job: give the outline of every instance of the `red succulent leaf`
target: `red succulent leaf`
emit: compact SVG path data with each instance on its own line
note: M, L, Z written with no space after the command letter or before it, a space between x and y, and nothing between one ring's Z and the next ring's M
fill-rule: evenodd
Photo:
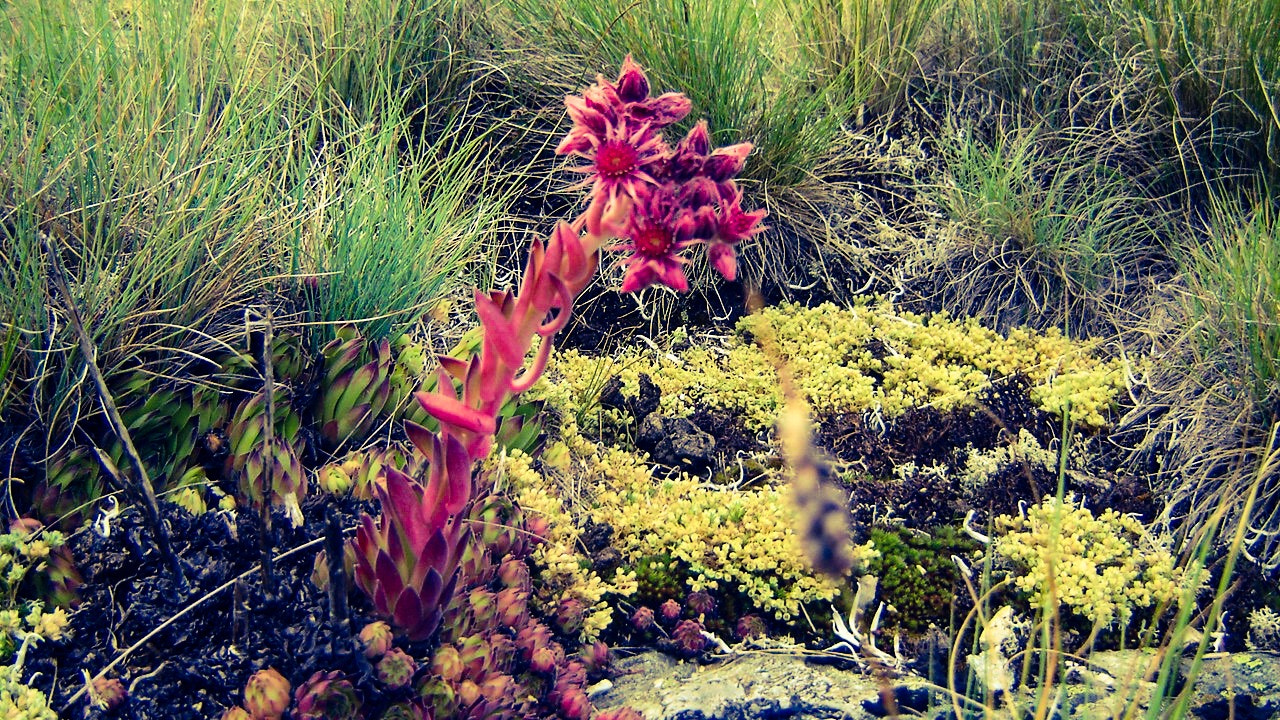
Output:
M432 393L422 392L415 393L415 397L427 412L442 422L454 425L466 431L483 434L491 434L496 428L496 422L492 417L466 405L455 397L443 394L438 385L437 391Z
M408 476L394 467L386 467L385 472L385 481L378 486L378 493L384 514L383 521L391 526L400 528L410 549L415 549L425 544L430 529L423 527L411 516L416 510L421 498L415 487L416 483ZM398 534L392 533L391 539Z
M741 170L745 163L746 158L750 153L753 147L751 143L741 143L735 145L716 149L711 154L704 165L704 172L712 180L718 183L727 181L737 175Z
M405 589L404 579L401 573L401 566L397 563L386 553L380 553L377 558L375 566L376 577L381 590L385 592L388 599L394 599L399 597Z
M513 379L510 385L511 393L520 394L529 390L545 370L552 348L552 339L548 337L544 340L532 365L523 372L521 376Z
M437 359L441 368L452 378L460 381L464 378L469 362L449 355L438 355Z
M411 638L420 632L424 614L424 609L422 601L418 594L412 591L404 591L396 598L394 607L392 611L392 621L397 626L405 629Z
M510 365L517 365L522 361L524 352L511 324L503 314L499 305L478 290L474 292L476 310L484 329L484 339L487 347L492 347L502 360Z
M416 449L426 457L429 462L431 460L432 444L432 439L436 436L424 427L410 420L404 420L404 427L406 435Z

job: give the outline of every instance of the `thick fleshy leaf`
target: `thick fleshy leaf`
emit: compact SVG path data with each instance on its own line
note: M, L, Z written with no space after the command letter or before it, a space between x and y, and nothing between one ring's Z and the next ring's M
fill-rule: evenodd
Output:
M380 537L374 519L367 514L363 514L360 519L361 524L357 531L355 547L357 551L357 559L372 563L380 548Z
M485 344L493 348L508 365L518 365L522 360L523 348L519 347L514 329L508 319L504 317L500 308L492 299L477 291L474 295L476 310L481 322L485 329Z
M404 420L404 427L406 435L418 451L430 462L432 458L432 439L436 436L426 428L409 420Z
M425 573L433 568L443 571L447 570L446 565L449 559L451 549L443 532L435 532L431 537L423 549L419 564L423 569L419 576L425 577ZM415 585L421 586L421 579Z
M545 338L532 365L519 376L511 381L510 390L513 394L520 394L528 391L542 374L548 362L553 343L551 338Z
M385 585L375 585L374 593L371 598L375 608L383 616L390 617L393 609L396 598L388 596Z
M380 590L385 591L387 598L397 598L405 588L404 580L395 562L387 554L380 554L376 561L375 572Z
M447 374L455 380L460 381L464 378L469 362L465 360L448 355L439 355L437 357L440 367L444 369Z
M419 392L414 395L426 411L442 422L451 424L468 431L483 434L489 434L493 432L495 424L493 419L453 398L437 393L429 393Z
M416 511L420 501L421 494L415 481L396 468L388 466L385 470L385 483L378 488L385 522L389 522L404 533L410 552L415 552L427 542L429 530L421 526Z
M555 316L549 321L538 327L537 333L545 338L556 333L566 325L570 317L573 301L573 297L568 288L561 278L553 273L548 273L548 281L555 294L556 300L550 306L560 308Z
M403 593L396 599L392 614L392 622L397 626L404 629L412 640L422 640L429 634L430 630L423 631L421 625L423 617L423 608L421 599L416 592L410 591Z
M454 515L461 511L471 497L473 460L460 441L452 436L447 436L444 441L445 463L448 478L447 489L443 498L445 510L449 515Z
M444 585L442 573L432 567L425 576L419 592L419 598L424 606L440 607L451 598L443 597Z

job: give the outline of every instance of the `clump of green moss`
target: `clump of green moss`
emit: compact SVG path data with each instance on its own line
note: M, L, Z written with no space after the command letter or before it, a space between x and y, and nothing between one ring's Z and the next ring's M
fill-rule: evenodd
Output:
M869 562L868 571L878 579L881 599L897 611L888 621L889 626L896 625L912 633L922 633L932 625L947 627L951 616L951 606L962 581L952 556L967 557L978 549L978 544L953 527L943 526L920 532L901 527L875 528L871 530L871 540L879 556Z

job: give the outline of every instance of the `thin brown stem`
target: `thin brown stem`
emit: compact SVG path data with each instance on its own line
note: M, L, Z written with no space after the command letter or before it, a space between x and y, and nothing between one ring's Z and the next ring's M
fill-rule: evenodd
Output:
M70 291L55 242L47 235L41 233L41 241L49 261L49 276L57 295L68 315L88 372L94 383L109 422L122 444L125 455L134 471L134 476L121 472L116 476L126 490L141 506L145 520L149 527L160 551L170 566L179 587L186 587L179 562L171 547L167 531L161 519L155 492L146 468L122 418L97 362L97 349L84 325L82 317Z
M273 487L275 456L274 422L275 418L274 387L272 355L273 337L273 318L270 305L266 306L264 320L262 357L264 378L264 390L266 411L263 436L263 471L260 512L261 528L260 537L261 571L264 590L268 596L274 594L274 587L271 538L272 530L271 508Z

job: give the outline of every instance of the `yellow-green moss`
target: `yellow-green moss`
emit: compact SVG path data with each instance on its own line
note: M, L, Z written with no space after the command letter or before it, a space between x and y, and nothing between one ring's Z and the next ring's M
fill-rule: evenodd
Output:
M19 668L11 666L2 666L0 670L0 717L9 720L57 720L57 715L50 706L45 695L40 691L25 685L21 682Z
M776 419L781 400L773 367L747 337L768 324L807 399L817 413L875 410L890 418L926 403L944 411L967 404L995 378L1020 372L1032 381L1031 399L1043 409L1060 416L1069 411L1071 422L1100 428L1124 381L1123 362L1097 358L1095 341L1072 341L1053 328L1043 334L1018 328L1003 336L972 319L956 320L943 313L927 316L895 311L890 303L865 301L845 310L828 303L812 309L788 304L763 310L739 321L737 334L716 345L696 345L680 353L628 350L613 358L593 358L571 351L557 355L546 378L532 393L573 414L594 401L608 376L620 375L624 394L635 395L640 373L647 373L662 391L661 412L670 415L686 415L699 406L737 409L751 430L771 428ZM584 421L587 430L593 421L618 423L617 414L607 411Z
M1024 516L1001 516L996 519L997 538L993 545L996 558L1011 568L1014 586L1030 595L1032 606L1039 606L1052 594L1060 604L1095 623L1105 626L1118 619L1124 623L1134 611L1173 601L1181 592L1185 577L1171 552L1135 518L1107 508L1097 518L1086 508L1075 505L1072 497L1062 502L1050 496L1040 504L1028 509Z
M614 542L629 564L649 556L666 555L690 569L690 589L716 588L735 589L743 593L760 609L786 621L799 614L802 603L835 598L841 586L825 578L816 577L808 570L794 527L794 512L789 499L789 486L732 491L710 488L687 476L655 481L643 457L620 449L598 445L584 438L570 422L562 430L562 443L548 449L559 468L548 468L549 478L534 472L526 457L511 453L505 462L506 476L513 483L518 501L527 512L543 512L553 521L553 541L534 558L552 575L552 585L571 586L582 581L573 577L581 572L574 548L577 533L563 507L571 503L595 522L609 524L614 530ZM866 560L874 553L868 545L857 550L858 559Z

